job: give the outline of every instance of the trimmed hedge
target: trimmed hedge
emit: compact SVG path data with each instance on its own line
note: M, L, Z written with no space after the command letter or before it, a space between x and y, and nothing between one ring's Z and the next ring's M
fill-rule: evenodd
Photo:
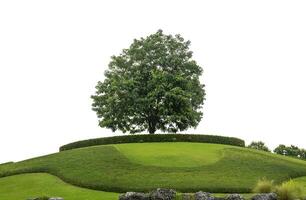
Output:
M62 151L91 146L100 145L112 144L131 143L156 142L189 142L210 143L223 144L236 146L245 147L245 141L238 138L211 135L189 134L147 134L145 135L133 135L117 136L84 140L71 143L61 146L59 150Z

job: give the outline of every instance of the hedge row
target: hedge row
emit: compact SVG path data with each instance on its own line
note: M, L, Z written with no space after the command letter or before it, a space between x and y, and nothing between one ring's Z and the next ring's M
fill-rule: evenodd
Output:
M157 142L189 142L210 143L223 144L244 147L245 145L245 141L238 138L211 135L189 134L148 134L144 135L133 135L117 136L84 140L71 143L61 146L59 150L62 151L91 146L111 144L130 143Z

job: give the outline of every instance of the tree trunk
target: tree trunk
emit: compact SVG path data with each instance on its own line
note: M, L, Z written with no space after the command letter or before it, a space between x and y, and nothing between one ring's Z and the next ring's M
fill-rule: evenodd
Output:
M148 127L149 134L154 134L156 130L156 122L153 120L148 120L149 129Z

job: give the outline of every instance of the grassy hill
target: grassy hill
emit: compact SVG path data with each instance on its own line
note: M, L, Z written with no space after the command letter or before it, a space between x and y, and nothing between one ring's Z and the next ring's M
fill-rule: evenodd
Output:
M57 196L64 197L65 200L99 200L103 199L108 200L118 200L118 194L109 192L97 191L73 186L64 182L58 178L49 174L43 173L37 173L33 174L24 174L0 178L0 200L24 200L32 197L45 196Z
M159 187L175 188L177 190L183 192L191 192L201 190L220 193L225 192L249 192L259 178L264 177L275 180L275 182L281 182L291 178L306 176L306 162L301 160L291 158L245 148L218 144L172 142L170 143L138 143L107 145L94 146L69 150L20 162L0 165L0 177L18 174L34 172L46 172L57 176L66 182L79 186L93 189L114 192L137 191L147 191Z
M47 196L60 196L67 200L99 200L103 199L108 200L117 200L119 195L118 193L105 192L101 191L92 190L73 186L64 182L55 176L45 173L30 173L24 174L0 178L0 199L7 200L13 199L16 200L22 200L26 199L30 197ZM306 196L306 177L301 177L293 180L296 182L303 188L303 195ZM250 199L254 195L250 193L251 194L242 194L246 199ZM214 194L215 196L222 197L226 196L226 194ZM178 195L177 199L181 199Z

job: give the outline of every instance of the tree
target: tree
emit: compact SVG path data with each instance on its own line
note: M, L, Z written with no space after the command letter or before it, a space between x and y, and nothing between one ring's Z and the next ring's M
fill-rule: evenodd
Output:
M251 148L264 151L270 152L270 151L267 146L266 146L264 142L260 141L254 141L247 147L250 148Z
M186 41L179 35L164 35L161 29L155 33L144 38L135 39L128 49L124 49L120 55L111 57L108 70L105 71L105 78L103 82L98 82L95 95L92 96L93 102L92 106L99 119L99 126L109 128L115 131L119 129L124 132L135 133L147 130L150 134L154 134L156 130L171 132L183 131L191 127L196 127L202 118L202 114L201 110L205 97L204 85L200 83L199 77L202 73L202 69L192 58L192 53L189 49L190 41Z
M288 155L288 149L285 145L281 144L279 146L274 149L274 153L282 155Z
M293 145L289 146L286 146L282 144L279 145L279 146L274 149L274 151L277 155L278 154L289 156L295 157L303 159L306 159L306 151L305 149L301 149L298 147Z

